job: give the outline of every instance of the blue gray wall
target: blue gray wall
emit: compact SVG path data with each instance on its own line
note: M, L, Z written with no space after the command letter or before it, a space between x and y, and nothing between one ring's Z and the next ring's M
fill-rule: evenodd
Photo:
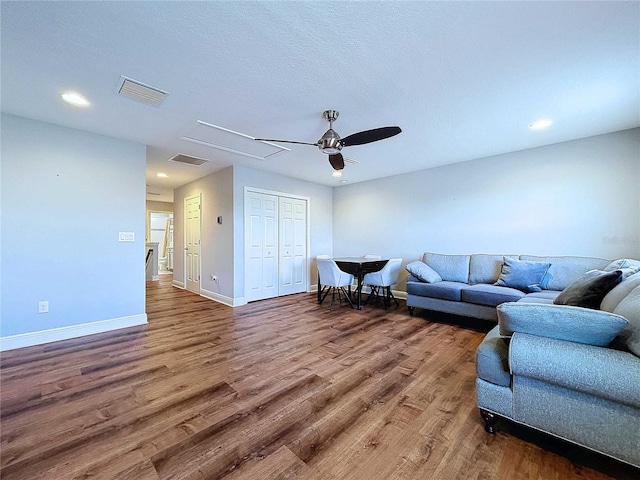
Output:
M447 253L512 253L598 256L606 258L640 257L640 129L634 129L405 174L334 189L333 233L334 255L341 256L378 253L386 257L401 256L408 262L418 259L424 251Z
M145 230L145 146L73 129L3 114L1 126L2 139L1 148L1 302L0 336L4 337L42 331L56 331L72 337L73 327L102 321L98 329L108 330L110 321L115 326L144 323L146 319L144 254ZM119 243L119 231L135 232L135 243ZM49 301L49 313L38 314L38 301ZM89 332L79 326L77 331Z

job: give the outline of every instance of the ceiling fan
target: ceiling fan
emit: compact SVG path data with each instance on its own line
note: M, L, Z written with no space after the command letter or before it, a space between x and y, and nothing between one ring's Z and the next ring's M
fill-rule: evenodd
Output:
M323 117L329 122L330 127L318 141L314 143L287 140L265 139L256 138L256 141L290 143L317 146L324 153L329 154L329 161L332 167L336 170L340 170L344 168L344 159L340 151L345 147L370 143L388 138L401 133L400 127L396 126L389 126L358 132L342 138L333 130L332 125L334 121L338 118L339 112L335 110L327 110L323 112Z

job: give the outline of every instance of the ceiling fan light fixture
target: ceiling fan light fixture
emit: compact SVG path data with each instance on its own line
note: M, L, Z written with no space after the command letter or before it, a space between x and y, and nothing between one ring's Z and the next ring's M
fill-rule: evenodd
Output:
M326 148L322 148L322 152L326 154L335 154L339 153L341 149L336 147L324 147Z

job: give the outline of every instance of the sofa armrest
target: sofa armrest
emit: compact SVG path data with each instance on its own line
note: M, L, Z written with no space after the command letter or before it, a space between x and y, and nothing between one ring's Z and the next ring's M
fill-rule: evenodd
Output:
M522 333L515 333L510 341L509 356L509 367L512 375L529 377L542 381L640 408L640 359L629 353L612 349Z
M504 336L510 336L517 332L524 333L591 345L606 346L627 326L628 322L624 317L608 312L580 307L561 305L518 302L501 303L497 308L498 321L500 328L500 334Z

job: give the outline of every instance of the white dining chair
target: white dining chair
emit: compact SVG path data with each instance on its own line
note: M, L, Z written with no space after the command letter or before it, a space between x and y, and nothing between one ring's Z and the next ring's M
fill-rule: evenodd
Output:
M397 283L402 262L402 258L391 258L382 269L376 272L367 273L363 279L363 284L369 287L371 291L365 302L365 305L373 295L377 299L382 298L385 309L390 305L391 298L399 307L399 303L391 291L391 286Z
M326 287L321 285L320 280L319 269L318 271L318 286L319 294L318 299ZM321 259L331 259L330 255L322 254L316 256L316 261L317 261Z
M334 260L326 258L318 258L317 263L319 278L319 284L318 288L326 289L318 302L322 303L329 293L332 293L330 305L331 310L335 298L336 290L338 294L338 299L341 304L342 300L341 292L353 309L353 304L351 300L351 285L354 280L354 276L341 270ZM345 290L345 287L348 287L349 291Z

